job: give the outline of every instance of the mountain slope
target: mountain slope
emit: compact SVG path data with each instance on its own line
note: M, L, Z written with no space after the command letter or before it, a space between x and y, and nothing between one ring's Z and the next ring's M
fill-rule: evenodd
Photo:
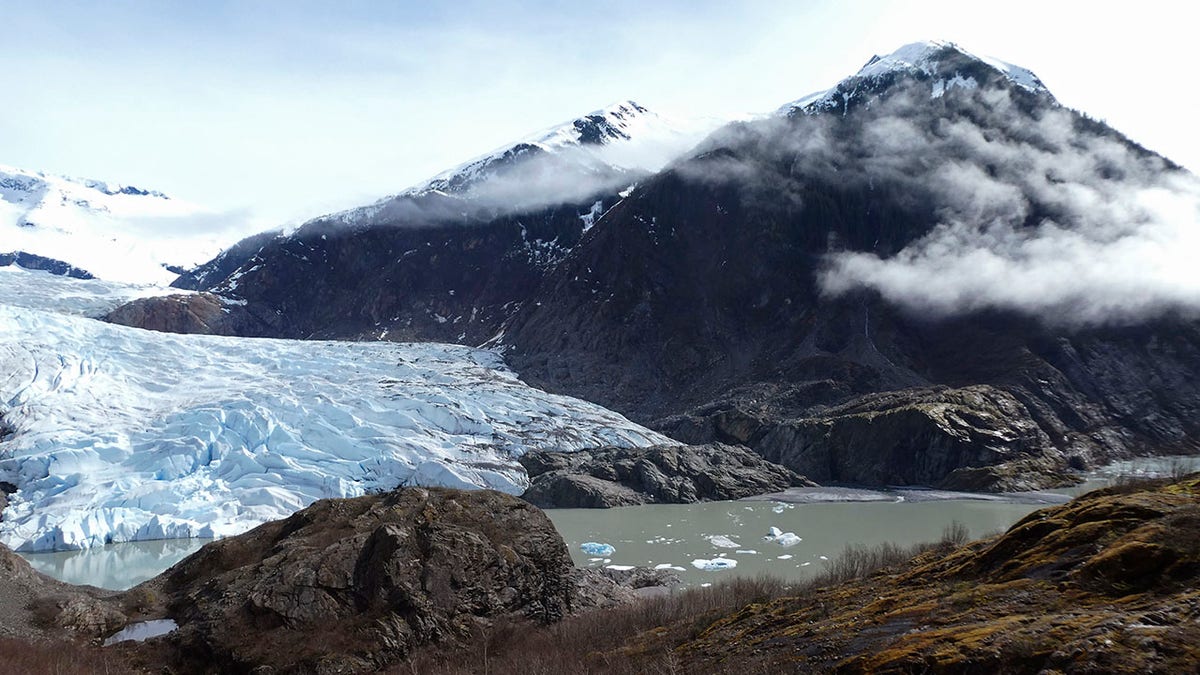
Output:
M819 482L918 483L970 488L1010 489L1054 483L1057 471L1129 453L1198 448L1200 337L1191 307L1148 265L1141 276L1118 273L1093 297L1069 274L1043 284L1043 267L1087 252L1112 261L1128 242L1146 242L1160 258L1187 244L1186 227L1128 207L1162 191L1187 201L1193 178L1093 120L1058 106L1048 93L949 46L929 45L941 68L931 73L897 57L882 58L831 91L859 92L841 107L822 109L814 98L796 114L730 127L712 136L694 155L646 181L601 219L590 238L561 263L505 329L506 357L525 378L547 388L597 400L687 442L739 441ZM921 272L920 287L894 291L889 274ZM959 276L937 276L961 251L973 267ZM955 74L972 76L976 86L936 87ZM1004 272L989 278L989 263Z
M1200 192L1194 177L1093 119L1062 107L1031 72L941 43L917 43L870 61L859 73L768 118L728 126L635 188L557 207L473 220L471 200L432 190L403 202L412 214L459 209L455 226L392 228L315 221L289 240L268 246L211 291L241 301L217 326L153 321L164 300L143 301L112 314L113 320L175 329L307 337L437 339L499 346L522 377L546 389L597 401L683 441L740 443L817 481L1007 490L1062 483L1066 470L1136 453L1197 450L1200 437L1200 281L1191 270Z
M179 269L194 266L208 260L231 242L230 233L214 234L211 226L223 217L193 204L170 198L160 192L98 181L62 177L0 165L0 262L44 269L81 276L93 276L115 282L166 285L176 278ZM196 225L205 225L203 234L195 233Z
M547 130L466 163L399 194L364 207L313 219L291 234L250 238L185 278L179 285L225 297L229 312L200 323L165 299L141 302L113 313L111 321L178 331L285 337L341 337L436 340L478 345L494 337L515 308L530 297L543 275L580 241L594 220L620 198L618 194L696 140L712 124L671 122L632 102L623 102Z

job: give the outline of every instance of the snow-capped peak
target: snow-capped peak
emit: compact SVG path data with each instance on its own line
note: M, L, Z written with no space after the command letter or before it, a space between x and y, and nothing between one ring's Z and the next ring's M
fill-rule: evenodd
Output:
M906 44L889 54L873 56L856 74L842 81L831 89L819 91L782 106L777 113L786 115L798 111L813 113L838 108L845 109L852 100L866 92L885 86L896 77L906 75L931 81L931 98L937 98L953 87L974 88L980 85L976 75L979 66L998 76L1011 85L1032 93L1049 95L1049 91L1032 71L995 58L977 56L951 42L931 40Z
M726 121L711 118L693 119L667 118L631 100L624 100L526 136L447 170L400 193L380 200L373 204L319 218L353 224L370 220L398 201L426 196L452 196L503 209L517 209L543 203L563 203L590 196L596 188L608 189L633 182L645 174L658 170L690 148Z
M667 144L673 147L683 145L690 146L699 140L698 127L705 134L717 125L689 120L672 120L658 114L630 100L624 100L542 130L461 164L409 189L406 194L417 194L435 190L451 194L467 192L474 182L496 166L523 154L533 156L540 152L561 154L576 150L580 162L587 164L597 163L627 170L654 171L671 158L661 153L638 153L640 147Z
M0 165L0 255L22 253L62 262L105 280L139 284L168 285L177 275L166 266L190 267L202 263L239 238L241 229L195 204L165 196L162 192L105 181L74 178ZM229 229L224 234L211 231L214 224Z

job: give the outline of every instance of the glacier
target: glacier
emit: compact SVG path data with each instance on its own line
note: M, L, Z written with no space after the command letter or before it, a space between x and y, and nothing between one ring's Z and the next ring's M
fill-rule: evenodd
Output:
M574 450L607 445L627 447L667 443L668 439L598 405L533 389L519 380L496 352L443 344L321 342L167 334L107 324L78 314L103 308L103 302L85 300L89 289L110 287L75 279L79 292L60 296L36 289L65 282L46 273L21 271L0 275L0 479L18 486L0 522L0 542L18 551L72 550L125 541L228 536L288 515L320 498L357 496L402 485L492 488L517 495L529 481L516 459L530 449ZM21 306L20 298L41 297L48 307Z

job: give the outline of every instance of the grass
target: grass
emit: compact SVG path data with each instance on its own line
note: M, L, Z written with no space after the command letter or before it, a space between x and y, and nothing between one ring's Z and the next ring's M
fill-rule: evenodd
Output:
M129 672L128 664L117 653L67 642L28 641L12 638L0 638L0 672L28 675L87 675L111 673L115 675Z
M705 588L690 589L616 608L591 611L543 628L526 622L500 621L481 631L477 640L465 650L427 649L388 672L439 675L458 675L467 673L549 675L565 672L626 674L679 672L678 665L669 650L651 654L632 652L626 646L638 636L649 631L670 632L680 642L698 634L720 616L750 604L764 602L786 594L788 587L776 578L759 577L751 579L737 578Z

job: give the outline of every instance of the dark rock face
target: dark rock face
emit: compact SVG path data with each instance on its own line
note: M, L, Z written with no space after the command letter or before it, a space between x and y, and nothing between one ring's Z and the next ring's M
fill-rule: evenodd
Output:
M271 337L421 340L479 344L496 336L505 320L533 295L546 270L562 259L584 234L584 219L594 202L611 203L615 199L600 195L581 205L555 206L516 215L495 216L477 212L459 214L459 221L445 222L447 205L401 208L399 203L375 216L371 227L355 227L322 221L312 222L291 236L270 238L217 282L211 280L233 260L253 249L253 245L208 264L196 280L209 282L203 289L227 299L223 314L196 321L154 322L161 317L180 314L176 298L148 298L118 309L106 318L111 322L170 331ZM462 209L464 201L445 197Z
M8 496L16 491L16 486L11 483L0 481L0 520L3 520L3 513L8 504ZM3 440L3 434L0 434L0 440Z
M517 616L543 623L557 621L573 609L573 566L563 541L544 514L521 500L497 492L407 488L384 495L321 501L287 519L266 524L246 534L213 542L151 583L170 598L168 611L180 624L177 641L190 663L208 663L199 670L247 670L266 665L284 672L367 672L400 658L421 644L468 641L492 618Z
M689 503L711 500L731 500L813 483L790 470L766 461L744 447L719 444L701 446L660 446L633 449L609 448L568 453L531 451L519 460L530 476L531 485L522 498L542 508L601 508L651 503Z
M93 275L85 270L80 269L62 261L20 251L7 253L0 253L0 266L16 265L29 270L44 270L53 274L66 276L79 279L94 279Z
M944 388L910 389L863 396L842 405L823 410L820 415L781 422L717 414L715 422L728 434L743 435L763 456L824 483L832 482L871 485L931 485L947 489L1012 491L1038 489L1070 481L1058 471L1064 461L1022 404L1006 391L984 384L958 389Z
M193 269L184 271L170 286L187 290L204 290L223 281L274 239L280 237L280 233L268 231L250 236L240 241L211 260ZM168 332L201 332L203 331L179 331Z

